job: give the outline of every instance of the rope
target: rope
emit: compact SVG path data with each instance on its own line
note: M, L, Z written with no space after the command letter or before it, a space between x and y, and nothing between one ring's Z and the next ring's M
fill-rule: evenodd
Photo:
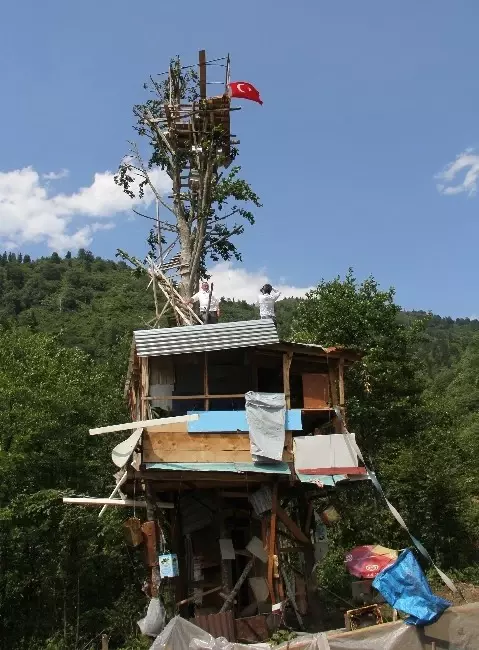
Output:
M448 576L434 563L429 553L420 541L411 534L404 520L396 508L388 500L374 472L368 468L361 451L353 438L349 435L343 436L353 460L357 456L362 462L371 481L376 489L385 501L388 508L396 520L403 529L410 537L414 545L421 554L434 568L444 583L451 591L460 595L465 600L463 595ZM334 407L337 417L343 422L345 433L350 434L347 430L339 407Z

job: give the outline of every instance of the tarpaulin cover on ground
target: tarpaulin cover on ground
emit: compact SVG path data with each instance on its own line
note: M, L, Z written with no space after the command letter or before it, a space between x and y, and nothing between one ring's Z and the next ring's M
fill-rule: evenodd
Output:
M407 625L402 622L388 623L343 633L302 634L292 641L274 647L274 650L430 650L444 648L452 650L477 650L479 635L479 602L447 609L435 624L424 627L418 627ZM215 639L208 633L181 617L175 617L168 624L152 645L150 650L270 650L271 646L267 643L249 644L228 643L225 639Z

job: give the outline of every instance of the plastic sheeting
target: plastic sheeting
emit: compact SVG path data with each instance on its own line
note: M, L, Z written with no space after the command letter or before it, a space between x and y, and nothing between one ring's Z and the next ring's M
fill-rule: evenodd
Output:
M444 610L451 606L450 602L433 594L425 576L411 549L406 549L395 562L378 574L373 583L373 587L378 590L392 607L410 615L405 623L415 625L424 625L431 624L442 614Z
M407 625L401 622L383 624L345 633L302 634L292 641L273 647L266 643L248 644L230 643L223 639L214 639L211 635L192 623L178 616L172 619L153 643L150 650L431 650L435 649L466 650L477 650L479 635L479 602L446 610L439 620L430 626L418 627Z
M157 637L161 632L164 626L166 614L164 607L160 599L156 598L152 598L149 603L146 616L142 619L138 621L138 625L142 634L146 636Z
M260 393L251 391L245 394L246 415L248 423L251 451L254 462L277 461L282 461L285 438L285 416L286 410L285 395L280 393Z
M198 642L204 642L214 644L214 639L209 633L183 618L177 616L172 618L163 630L155 640L150 649L151 650L189 650L190 646L193 641Z

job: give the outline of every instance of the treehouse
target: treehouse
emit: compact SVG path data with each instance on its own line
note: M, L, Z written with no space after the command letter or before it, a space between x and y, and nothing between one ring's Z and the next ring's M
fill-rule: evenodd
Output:
M132 426L137 422L138 444L121 491L132 499L141 492L143 484L152 506L165 503L171 507L161 511L160 528L168 530L166 558L179 561L171 571L178 611L209 631L214 629L231 640L258 641L268 637L280 612L279 604L287 599L293 604L293 623L301 629L314 610L314 586L311 582L312 567L327 551L327 528L339 514L330 505L330 491L366 477L346 439L351 435L344 432L344 370L358 359L356 351L280 341L272 320L257 320L210 325L135 331L125 392L131 412ZM153 545L150 564L158 564Z

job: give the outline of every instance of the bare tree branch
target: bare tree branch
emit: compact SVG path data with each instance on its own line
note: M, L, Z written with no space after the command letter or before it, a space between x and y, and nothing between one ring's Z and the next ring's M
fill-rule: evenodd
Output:
M140 155L136 143L130 142L130 144L137 160L145 180L149 186L155 196L160 203L173 214L176 216L175 212L163 199L160 193L159 193L151 180Z
M171 232L177 233L178 229L177 226L174 225L162 220L160 220L160 224L161 228L163 228L168 231ZM132 207L132 211L139 216L143 217L143 218L151 220L157 223L159 221L155 218L157 217L152 217L148 215L146 215L133 208Z
M217 245L219 243L226 240L231 236L235 235L240 234L244 231L244 227L242 226L238 226L235 228L230 232L226 235L211 241L211 243L204 248L204 252L206 252Z

